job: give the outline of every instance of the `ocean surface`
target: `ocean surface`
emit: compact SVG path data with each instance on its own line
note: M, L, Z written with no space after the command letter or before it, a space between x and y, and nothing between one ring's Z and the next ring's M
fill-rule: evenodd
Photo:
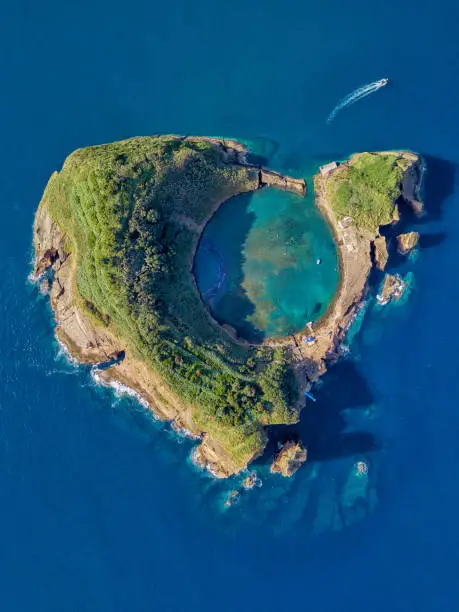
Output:
M378 2L220 1L78 2L4 0L0 25L1 90L0 281L0 605L2 612L41 610L48 612L207 611L312 609L316 612L457 611L459 603L459 471L458 281L459 253L458 117L459 101L459 6L450 0L426 3L405 0ZM291 428L309 446L309 462L290 480L268 475L268 456L254 466L263 485L241 496L240 503L225 510L224 500L241 478L219 483L196 470L188 459L194 442L177 436L168 425L155 421L135 400L96 386L89 368L70 364L55 342L49 304L29 281L33 216L49 176L76 147L158 132L231 136L245 140L262 150L273 167L300 177L311 165L362 150L413 149L427 158L426 217L409 225L423 234L417 258L391 260L391 269L414 276L409 296L400 306L377 307L373 295L349 337L349 356L328 372L297 427ZM336 103L355 88L385 77L391 78L387 86L325 122ZM368 461L368 478L355 478L355 462ZM271 453L287 431L272 431Z

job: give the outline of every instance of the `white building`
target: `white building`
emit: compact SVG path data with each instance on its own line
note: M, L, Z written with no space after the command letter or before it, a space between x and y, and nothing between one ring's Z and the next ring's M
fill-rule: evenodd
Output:
M337 162L334 161L330 163L320 167L320 171L322 175L328 175L331 171L335 170L338 166Z

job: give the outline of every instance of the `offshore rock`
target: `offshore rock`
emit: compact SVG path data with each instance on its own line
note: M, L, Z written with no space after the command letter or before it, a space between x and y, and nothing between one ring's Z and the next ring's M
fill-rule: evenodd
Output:
M276 457L271 466L270 471L273 473L279 473L286 477L291 477L301 466L307 459L307 451L301 442L288 441L284 445Z
M406 284L399 274L392 275L386 273L381 290L377 297L379 304L384 305L393 300L397 300L401 298L406 288Z
M256 471L252 472L244 479L242 483L242 487L246 490L248 490L252 489L256 486L261 484L260 481L257 476L257 475Z
M397 238L398 252L403 255L406 255L411 252L418 243L419 239L419 233L414 231L403 234L398 235Z

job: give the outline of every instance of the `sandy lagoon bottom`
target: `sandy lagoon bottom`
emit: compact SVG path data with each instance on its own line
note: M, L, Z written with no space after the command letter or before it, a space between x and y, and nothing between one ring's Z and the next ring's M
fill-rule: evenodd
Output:
M336 290L338 281L338 262L336 250L329 228L314 204L313 195L304 198L271 188L233 198L224 203L205 228L195 260L195 274L201 294L217 320L231 324L242 336L253 342L265 338L285 336L304 327L308 321L314 321L324 313Z

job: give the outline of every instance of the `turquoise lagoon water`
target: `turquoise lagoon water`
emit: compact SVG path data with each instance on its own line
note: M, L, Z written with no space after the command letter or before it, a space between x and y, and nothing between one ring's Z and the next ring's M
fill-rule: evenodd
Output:
M306 199L294 194L267 188L256 192L235 197L223 204L205 228L195 259L195 273L201 294L217 319L230 324L249 340L260 340L266 337L279 337L296 332L305 327L308 321L315 320L325 312L337 287L338 275L338 263L336 249L329 228L315 206L312 192Z
M0 255L0 603L2 611L91 612L282 610L292 606L323 612L456 612L459 595L457 572L459 544L458 434L457 319L459 251L458 140L459 70L458 5L450 0L427 3L404 0L338 2L200 1L78 2L5 0L0 21L1 110ZM403 274L414 272L413 291L401 307L376 308L372 293L347 357L329 371L314 392L318 401L305 407L299 425L272 430L269 451L254 465L263 485L241 496L240 503L226 511L222 505L229 491L240 485L240 477L221 483L194 469L188 458L195 442L177 436L170 427L153 420L136 401L96 386L89 368L69 365L54 340L52 317L47 302L30 283L32 218L51 171L60 167L68 153L78 147L156 132L226 135L250 140L271 167L295 176L309 176L311 165L359 151L409 147L427 157L426 217L406 224L422 233L418 259L392 258L389 269ZM290 481L269 474L269 461L279 442L291 435L301 436L309 449L309 461ZM328 127L325 120L336 103L353 89L387 76L391 84L353 106L342 110ZM356 480L354 464L361 459L369 463L368 478Z

